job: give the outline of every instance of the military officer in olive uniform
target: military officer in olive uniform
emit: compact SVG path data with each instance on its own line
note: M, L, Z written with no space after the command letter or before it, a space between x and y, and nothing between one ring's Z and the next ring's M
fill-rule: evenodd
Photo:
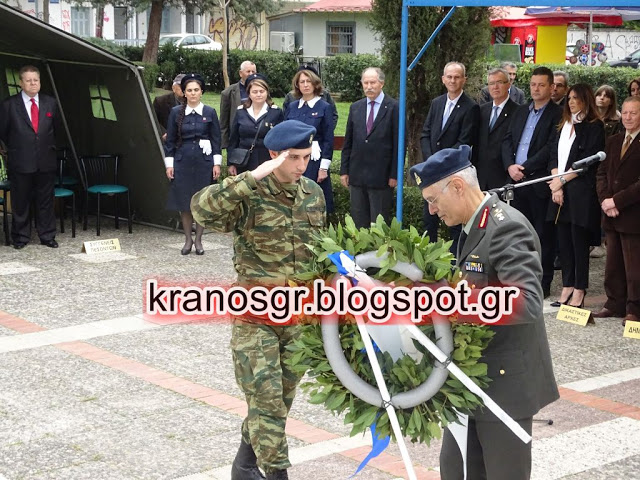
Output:
M543 298L540 280L542 275L540 244L534 228L520 212L499 200L497 196L482 192L479 187L475 169L470 162L471 147L462 144L458 149L443 149L411 169L410 174L421 188L431 214L436 214L448 225L463 224L457 252L458 266L472 288L479 289L488 286L514 286L520 289L514 313L504 324L490 327L495 334L480 361L486 363L491 382L486 393L530 434L533 415L543 407L559 398L553 371L543 314ZM530 479L531 467L531 443L525 444L487 409L479 409L470 416L467 434L467 479L516 480ZM450 431L446 428L440 458L441 480L464 479L461 453Z
M322 189L313 181L303 176L310 159L315 128L293 120L278 124L266 134L264 143L272 158L251 171L227 178L220 184L205 188L193 196L191 206L195 221L217 232L234 232L234 265L238 275L238 284L245 286L286 286L291 278L302 271L303 265L310 260L312 253L305 245L326 225L326 207ZM286 348L299 334L297 326L273 326L265 320L244 317L235 320L231 341L236 379L246 398L249 412L242 425L242 442L232 468L232 480L255 480L263 478L258 466L264 470L268 480L287 479L287 469L290 465L285 430L286 421L300 377L284 363L289 354Z

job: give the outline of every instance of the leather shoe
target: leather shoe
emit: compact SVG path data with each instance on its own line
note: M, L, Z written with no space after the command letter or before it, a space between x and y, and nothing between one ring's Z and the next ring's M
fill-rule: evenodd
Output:
M623 318L622 323L622 325L625 326L627 321L638 322L640 322L640 320L636 315L629 313Z
M621 318L625 316L612 311L605 307L603 307L600 311L592 314L593 318Z
M59 245L55 239L51 239L51 240L44 241L43 239L40 244L48 247L51 248L58 248Z
M13 244L13 248L19 250L25 247L28 244L24 243L17 242Z

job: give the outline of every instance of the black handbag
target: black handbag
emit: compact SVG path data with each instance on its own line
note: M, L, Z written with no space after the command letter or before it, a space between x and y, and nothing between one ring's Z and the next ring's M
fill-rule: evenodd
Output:
M248 163L251 155L254 149L262 124L262 122L258 127L253 141L250 149L236 148L228 152L227 161L227 166L245 167Z

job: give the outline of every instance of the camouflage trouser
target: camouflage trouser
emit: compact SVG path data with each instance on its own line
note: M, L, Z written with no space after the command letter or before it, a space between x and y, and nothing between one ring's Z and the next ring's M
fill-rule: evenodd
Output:
M242 437L244 441L251 444L256 454L259 466L267 472L289 468L288 448L285 430L286 419L295 395L295 389L301 378L286 366L284 361L290 354L284 347L298 336L299 332L298 327L273 327L265 325L241 323L233 326L231 345L236 379L239 386L245 395L248 406L248 415L242 425Z

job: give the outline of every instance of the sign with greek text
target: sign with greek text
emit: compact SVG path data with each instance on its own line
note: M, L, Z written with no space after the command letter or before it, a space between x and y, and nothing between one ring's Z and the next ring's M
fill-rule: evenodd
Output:
M586 326L588 322L592 312L588 310L570 306L566 305L562 305L556 317L559 320L578 325L582 326Z
M113 239L108 239L84 242L83 245L82 251L88 254L104 253L111 252L120 251L121 249L119 239L115 238Z

